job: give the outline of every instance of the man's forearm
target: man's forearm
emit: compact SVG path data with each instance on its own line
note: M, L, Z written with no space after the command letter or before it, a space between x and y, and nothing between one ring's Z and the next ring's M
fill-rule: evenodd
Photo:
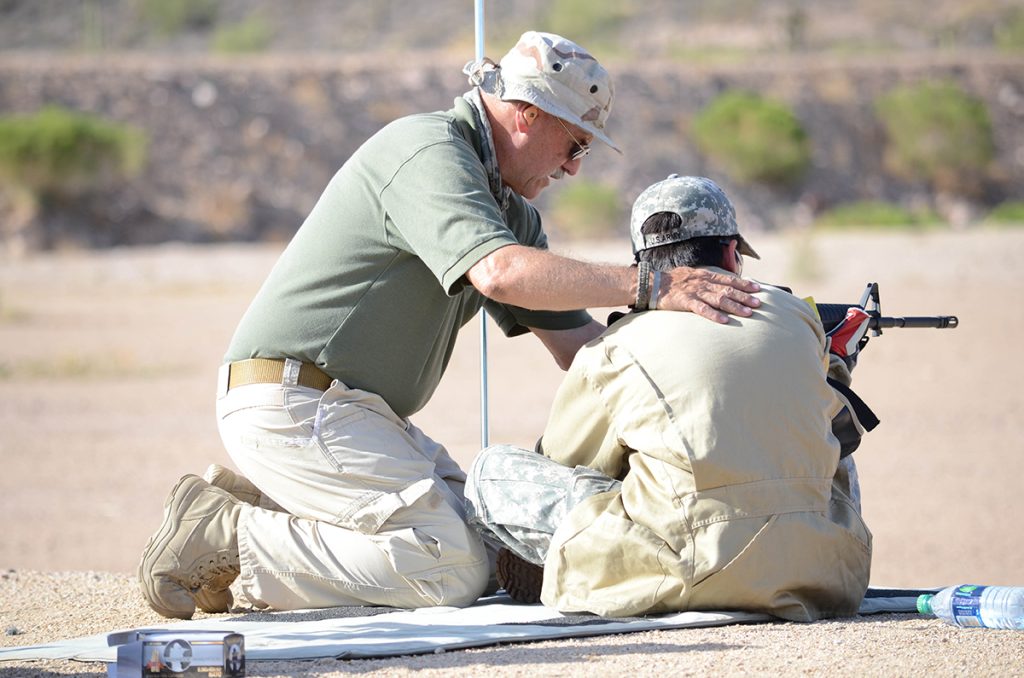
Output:
M470 281L482 294L493 300L535 310L567 310L631 305L636 298L637 275L636 268L583 262L553 254L547 251L520 245L509 245L493 252L472 267L466 274ZM760 302L749 294L760 289L756 284L735 276L682 267L662 272L657 296L659 309L692 311L717 322L729 322L726 313L750 316L750 308L759 306Z
M577 352L583 345L599 336L605 329L604 325L596 321L591 321L588 325L567 330L543 330L531 327L532 332L540 340L555 359L559 367L563 370L567 370L571 364Z
M473 266L466 274L472 285L487 297L496 301L535 310L570 310L599 307L627 306L635 299L636 274L627 267L583 262L554 254L545 250L518 245L509 245L494 252Z

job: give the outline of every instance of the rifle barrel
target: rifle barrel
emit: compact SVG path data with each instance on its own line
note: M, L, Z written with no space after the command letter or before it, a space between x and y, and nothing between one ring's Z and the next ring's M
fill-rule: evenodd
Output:
M908 328L933 328L937 329L954 328L958 327L958 320L957 316L936 316L914 317L873 317L869 324L869 329Z

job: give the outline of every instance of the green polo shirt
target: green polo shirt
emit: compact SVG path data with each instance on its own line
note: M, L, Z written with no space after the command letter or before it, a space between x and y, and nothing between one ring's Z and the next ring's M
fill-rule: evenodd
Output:
M484 299L463 275L482 258L501 247L517 243L546 249L547 242L537 210L524 199L513 193L504 211L489 189L480 149L484 141L472 108L461 96L450 111L409 116L391 123L363 144L338 171L276 264L238 326L225 357L228 362L257 357L292 358L313 363L347 385L380 394L400 417L421 410L433 393L449 361L459 329L484 305L508 337L533 328L558 330L580 327L591 320L586 311L562 312L529 311Z

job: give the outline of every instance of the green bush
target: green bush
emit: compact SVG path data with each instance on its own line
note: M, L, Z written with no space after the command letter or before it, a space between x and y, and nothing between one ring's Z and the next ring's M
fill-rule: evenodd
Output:
M157 31L165 35L174 35L188 29L206 28L214 24L216 20L218 7L216 0L142 0L141 8L144 19L155 27Z
M824 212L815 219L815 226L823 228L919 228L937 224L939 219L930 213L922 214L916 213L894 204L881 201L860 201L842 204Z
M258 16L252 16L234 25L219 28L213 38L213 47L215 51L222 53L251 53L264 51L270 46L272 39L272 30L268 23L262 18Z
M1024 201L1006 201L995 207L986 218L986 222L996 224L1024 224Z
M579 237L607 237L626 233L625 216L618 192L614 187L584 179L578 179L566 185L553 197L552 221L557 229L572 236Z
M1024 50L1024 10L1018 8L1002 23L995 30L995 38L997 46L1002 50L1011 51L1019 51Z
M612 3L597 3L590 0L552 0L547 5L542 17L537 23L556 33L567 36L598 56L620 51L622 46L618 36L623 22L631 16L633 9L631 0L622 0Z
M968 95L955 84L942 82L928 82L896 88L876 101L876 110L885 129L888 141L885 152L885 164L896 175L909 180L928 182L938 189L959 194L970 194L981 182L994 155L992 132L987 110L982 102Z
M143 133L133 128L109 122L93 116L56 107L47 107L33 115L0 118L0 176L12 184L26 188L36 195L74 195L105 187L114 182L135 176L143 167L147 142Z
M759 182L774 184L789 184L798 180L810 164L810 145L803 127L794 114L782 104L752 93L729 92L720 96L697 116L692 125L692 133L698 148L736 180L746 183Z
M498 12L487 16L486 39L488 54L496 59L517 42L524 30L541 30L565 36L581 45L602 61L614 55L633 55L637 47L621 38L622 26L637 12L638 0L619 0L613 3L593 2L589 0L549 0L530 9L523 7L512 13ZM473 35L468 35L469 43L465 42L461 34L453 31L450 47L462 53L471 53Z

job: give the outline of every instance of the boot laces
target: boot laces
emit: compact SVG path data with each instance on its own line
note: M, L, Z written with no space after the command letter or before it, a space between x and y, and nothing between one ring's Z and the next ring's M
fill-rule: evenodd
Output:
M233 558L229 553L223 552L216 554L212 554L197 565L190 578L189 587L192 591L198 591L201 587L213 591L219 591L227 587L240 571L237 557Z

